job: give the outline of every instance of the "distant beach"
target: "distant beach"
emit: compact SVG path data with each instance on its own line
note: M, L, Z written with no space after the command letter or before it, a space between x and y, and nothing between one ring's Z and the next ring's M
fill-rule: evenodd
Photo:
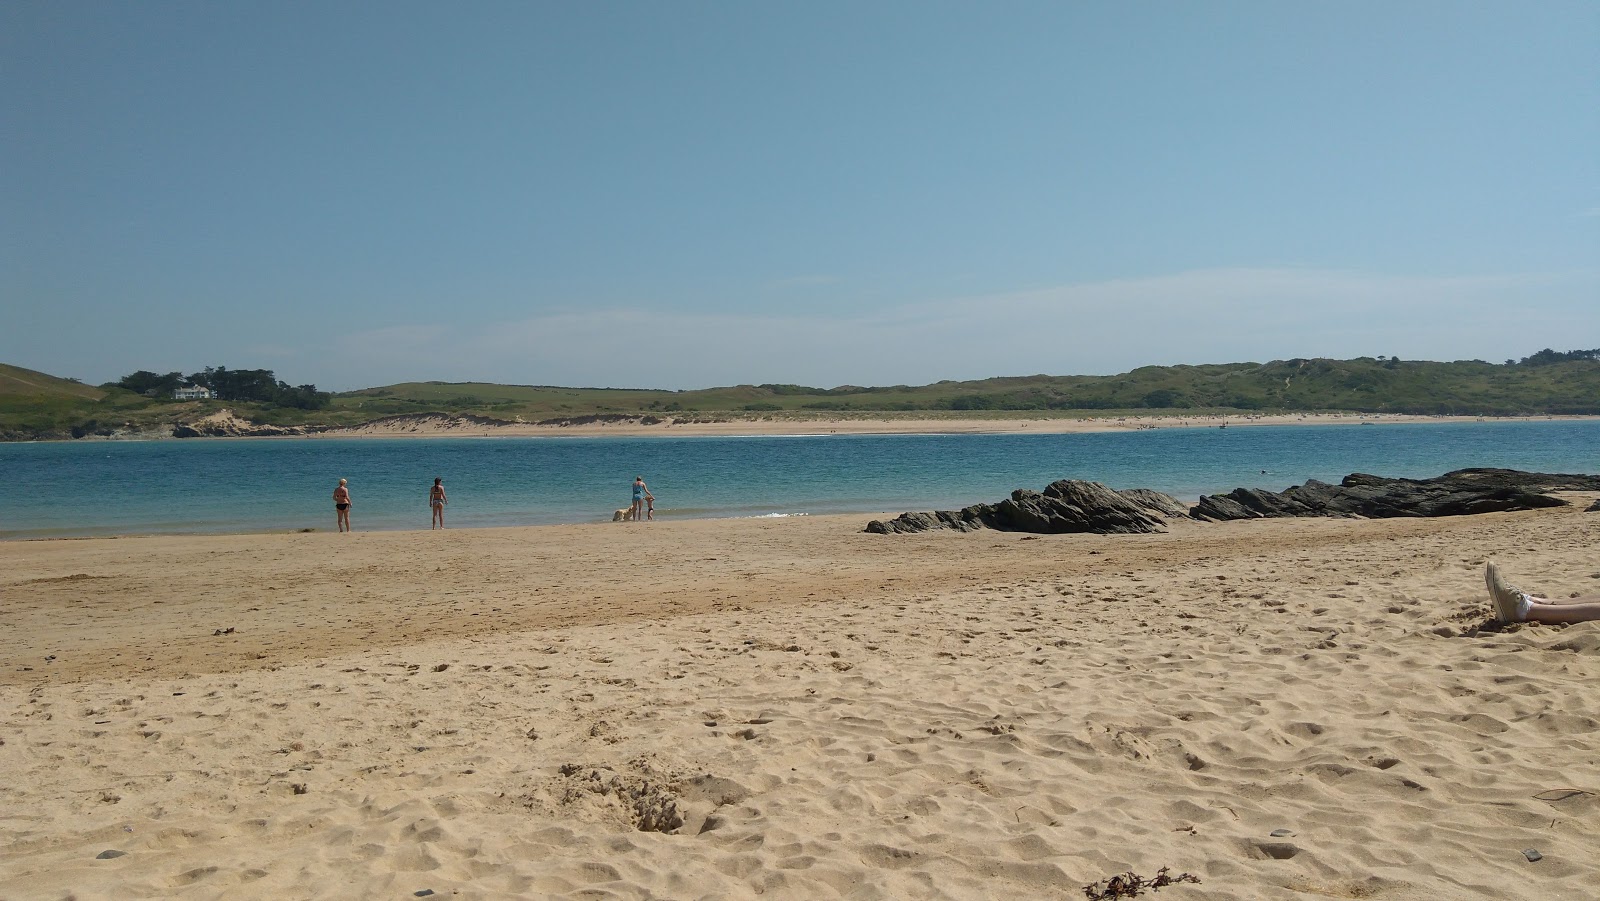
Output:
M1308 413L1217 415L1143 415L1083 418L1018 416L987 418L934 417L923 418L867 413L854 417L824 418L737 416L719 420L713 413L702 417L660 414L649 417L654 422L643 422L644 417L554 425L527 423L491 424L441 412L318 432L308 437L532 437L553 435L680 436L808 435L815 434L1073 434L1147 429L1374 424L1600 420L1600 417L1543 415L1512 417L1441 416L1400 414Z

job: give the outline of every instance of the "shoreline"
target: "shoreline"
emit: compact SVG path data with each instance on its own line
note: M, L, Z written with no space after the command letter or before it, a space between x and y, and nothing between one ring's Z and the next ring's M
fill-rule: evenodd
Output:
M93 610L77 611L72 601L61 609L62 626L90 648L60 647L46 667L0 667L0 684L25 684L74 672L93 678L152 668L150 657L108 658L93 647L116 639L117 621L134 621L169 605L162 619L187 609L256 620L302 619L323 606L325 595L358 594L373 625L391 624L388 603L372 605L379 595L400 592L431 609L452 611L453 629L408 610L406 640L434 641L479 635L487 628L540 629L558 624L622 622L638 615L629 608L656 607L652 615L668 620L716 609L742 610L751 598L784 606L827 606L829 595L812 589L839 581L904 600L944 584L1049 577L1063 564L1108 576L1126 567L1205 566L1213 548L1250 554L1259 542L1282 552L1331 542L1381 546L1393 541L1494 538L1488 548L1504 547L1507 532L1533 539L1551 527L1574 547L1585 546L1600 520L1573 506L1445 517L1367 519L1332 517L1271 518L1217 522L1168 517L1166 531L1146 534L1036 533L989 530L878 535L864 531L862 514L690 519L643 524L584 523L353 532L308 531L100 536L0 542L7 589L38 588L50 596L93 596ZM448 598L490 591L504 578L534 586L551 577L579 595L594 591L617 607L563 603L555 621L536 608L524 616L476 622L477 613ZM651 576L616 576L602 563L642 553L659 561ZM19 661L37 637L24 630L0 630L0 661ZM252 630L252 638L281 649L308 649L301 637L291 632ZM170 673L193 671L185 656L214 657L205 648L182 648L153 668ZM357 650L364 646L330 619L320 627L328 647ZM1568 554L1563 584L1581 588L1595 576ZM437 592L433 574L448 569L450 581L484 572L456 591ZM288 591L270 606L234 607L227 598L265 600L262 591ZM666 600L724 578L733 583L675 603ZM247 656L230 658L241 671L268 665ZM191 580L176 594L169 576L177 572ZM1482 582L1467 581L1461 595L1476 597ZM1429 572L1420 571L1405 580L1431 585ZM885 582L882 571L910 568ZM696 556L715 547L726 556ZM1538 571L1518 565L1517 572L1531 577Z
M435 427L424 431L346 435L327 433L313 437L376 440L391 438L546 438L597 439L645 436L653 437L736 438L979 435L1021 435L1098 434L1163 429L1320 427L1362 425L1405 425L1585 423L1600 422L1600 416L1554 415L1504 418L1341 414L1276 414L1259 416L1133 417L1074 419L841 420L696 423L681 426L591 423L573 427L529 426L504 430L512 434L482 433L482 425L468 430ZM179 521L168 516L159 526L149 521L85 526L42 529L31 527L0 529L0 543L130 539L145 537L311 534L331 531L313 515L255 522ZM875 507L889 498L871 498L872 510L845 501L824 506L800 504L786 508L758 507L768 512L750 512L750 507L693 507L677 512L665 507L658 511L661 522L740 521L809 516L851 516L869 519L990 502L1017 487L1037 490L1040 485L1014 483L987 496L971 494L952 500L946 496L920 504L914 499L892 510ZM610 505L538 516L491 515L479 521L456 525L452 528L473 531L498 528L609 525ZM1207 488L1161 489L1187 508L1209 495L1281 483L1283 478L1259 479L1253 473ZM361 531L382 533L415 531L409 520L380 517ZM1445 468L1409 475L1415 477L1435 476L1451 469L1497 464L1457 460ZM257 441L268 437L218 436L220 440ZM1588 472L1559 466L1540 471ZM1146 481L1120 487L1150 487ZM88 443L114 441L89 438ZM153 445L170 439L150 439Z
M138 434L12 442L31 443L105 441L232 440L390 438L675 437L817 437L837 435L1078 434L1165 429L1294 426L1477 423L1600 420L1600 415L1548 414L1496 417L1404 414L1316 413L1157 415L1062 417L1035 416L902 418L889 414L865 413L859 417L800 419L774 417L682 420L650 414L627 414L622 420L556 425L532 423L484 423L467 414L427 413L388 418L356 426L327 427L301 433L281 434L283 429L303 427L255 426L222 410L195 423L218 423L231 430L224 434L179 437L146 431ZM646 418L659 420L648 424L638 421Z
M650 417L643 414L626 421L555 425L528 423L487 424L471 421L462 415L438 413L353 426L319 427L312 431L283 434L284 430L304 427L256 426L228 414L229 433L180 437L158 430L77 438L16 439L3 442L9 444L263 440L432 438L761 437L821 437L836 435L1087 434L1138 430L1299 426L1488 423L1600 420L1600 415L1546 414L1495 417L1401 414L1315 413L1240 415L1144 415L1108 417L910 418L870 418L788 419L665 420L647 425L636 420Z
M1293 413L1287 414L1175 416L1171 415L1102 417L908 418L840 418L799 420L774 418L679 422L671 419L650 426L636 422L594 423L560 426L528 424L496 425L413 422L332 429L305 436L309 438L480 437L799 437L832 435L1073 434L1179 428L1256 427L1305 425L1422 424L1600 420L1600 416L1572 415L1536 415L1512 417L1445 416L1400 414Z

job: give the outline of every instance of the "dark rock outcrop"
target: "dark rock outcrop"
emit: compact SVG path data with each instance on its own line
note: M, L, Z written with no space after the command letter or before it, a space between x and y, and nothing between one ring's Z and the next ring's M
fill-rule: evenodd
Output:
M871 521L865 531L882 534L909 533L943 529L966 532L981 529L1049 534L1064 533L1132 534L1164 531L1164 517L1184 516L1203 521L1293 517L1355 517L1378 518L1451 516L1568 506L1569 502L1545 493L1556 491L1600 491L1600 475L1550 474L1501 469L1460 469L1432 479L1413 480L1354 473L1335 485L1313 480L1280 492L1243 487L1223 495L1203 496L1197 505L1187 510L1172 497L1147 489L1114 490L1098 483L1073 480L1055 481L1042 492L1020 489L998 503L969 506L959 511L911 512L887 521ZM1587 509L1600 513L1600 500Z
M1600 512L1600 499L1596 499L1584 512Z
M1169 495L1145 488L1118 490L1118 494L1139 506L1165 517L1186 517L1189 509Z
M1278 493L1261 489L1239 488L1225 495L1203 496L1188 514L1197 520L1220 521L1257 518L1354 516L1376 518L1454 516L1564 506L1569 502L1543 492L1562 490L1600 491L1600 475L1533 473L1501 469L1466 469L1423 480L1388 478L1358 473L1347 476L1336 486L1313 480Z
M1128 534L1163 532L1163 515L1185 515L1184 509L1175 499L1144 488L1120 493L1099 483L1060 479L1041 492L1019 489L998 503L969 506L959 511L906 513L890 521L871 521L865 531L881 534L922 532L934 529L949 529L962 532L984 529L1048 534L1071 533Z

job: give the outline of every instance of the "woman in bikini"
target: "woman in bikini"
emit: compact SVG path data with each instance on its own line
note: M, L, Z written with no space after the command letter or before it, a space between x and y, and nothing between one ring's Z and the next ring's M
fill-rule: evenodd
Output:
M443 509L447 502L445 490L442 485L442 479L436 477L430 492L430 504L433 516L433 528L444 529L444 516Z
M333 493L336 510L336 520L339 532L352 531L349 518L349 510L351 506L351 498L347 488L347 479L341 478Z

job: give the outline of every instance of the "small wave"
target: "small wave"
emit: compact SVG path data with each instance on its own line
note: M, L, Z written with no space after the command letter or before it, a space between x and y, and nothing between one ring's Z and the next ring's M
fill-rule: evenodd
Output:
M743 517L741 518L777 518L800 517L811 515L803 512L789 513L776 512L776 513L755 514Z

